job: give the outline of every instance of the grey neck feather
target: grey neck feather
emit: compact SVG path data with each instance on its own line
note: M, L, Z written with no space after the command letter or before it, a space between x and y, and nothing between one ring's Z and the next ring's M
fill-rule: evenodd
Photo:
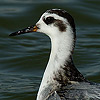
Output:
M71 56L70 56L68 61L67 59L63 66L61 66L61 70L60 68L59 73L55 78L57 81L59 83L63 85L71 84L71 82L83 82L87 81L84 77L77 69L74 65L73 61Z
M46 82L50 81L52 84L54 80L55 83L55 81L60 84L65 84L65 85L70 83L72 81L79 82L86 81L86 80L83 76L76 68L74 65L72 57L73 52L75 44L75 36L70 33L68 37L68 33L67 31L67 35L66 37L66 32L61 34L63 34L63 35L57 38L54 37L52 38L51 39L52 46L51 51L50 58L46 69L44 74L43 81ZM70 36L70 40L69 38Z
M47 95L50 93L55 91L61 87L63 86L67 86L69 84L76 82L85 82L86 80L83 76L76 68L74 65L72 58L73 50L74 50L75 40L75 36L72 34L74 34L71 29L67 27L67 33L65 32L61 33L57 33L60 35L56 37L50 37L51 39L51 43L52 47L51 48L51 52L48 64L44 73L43 77L39 90L37 100L43 100L45 99L41 99L39 98L44 98L44 96L46 96L44 93L48 92L47 93Z
M58 39L52 38L51 37L52 45L51 52L49 61L45 71L44 74L39 90L37 100L44 100L48 95L48 94L52 93L58 89L59 89L64 86L68 86L66 85L71 84L77 82L85 82L86 80L80 72L75 68L72 58L72 51L74 47L74 42L75 42L74 38L71 37L72 40L70 40L68 36L67 38L64 34L67 34L65 33L64 32L62 36L65 36L63 37L58 37ZM65 42L68 42L68 38L70 41L70 43L69 44ZM44 99L39 99L42 98Z

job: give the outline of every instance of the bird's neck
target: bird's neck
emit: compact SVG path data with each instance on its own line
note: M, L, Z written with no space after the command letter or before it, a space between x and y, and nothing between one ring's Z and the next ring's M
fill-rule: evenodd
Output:
M82 79L83 77L74 66L72 59L72 53L74 46L74 37L72 37L72 35L68 36L68 33L66 36L66 32L64 36L63 33L59 36L59 37L55 37L51 38L51 52L48 64L47 65L46 69L44 73L42 81L40 87L38 94L39 95L40 95L42 90L46 88L51 84L54 85L52 86L59 84L57 85L62 84L67 84L67 83L72 81L76 81L80 80L81 81L85 79Z

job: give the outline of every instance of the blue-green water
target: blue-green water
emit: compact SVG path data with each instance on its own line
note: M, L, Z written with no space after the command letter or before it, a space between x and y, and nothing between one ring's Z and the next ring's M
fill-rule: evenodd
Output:
M49 55L50 51L50 41L48 37L43 34L39 33L32 33L19 36L15 37L9 37L8 35L13 32L31 25L34 25L38 20L42 13L44 12L48 9L55 8L61 8L66 10L74 17L76 25L77 33L77 39L76 48L74 54L74 61L76 66L85 77L92 81L100 83L100 0L61 0L63 1L57 0L52 0L44 1L46 0L41 1L37 0L1 0L0 3L0 100L35 100L36 96L43 73L48 60Z

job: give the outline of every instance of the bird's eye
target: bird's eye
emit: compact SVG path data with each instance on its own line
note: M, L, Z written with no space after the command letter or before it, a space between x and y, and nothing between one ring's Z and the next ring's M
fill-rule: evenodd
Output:
M55 19L53 18L55 17L48 17L45 19L44 17L44 21L47 25L53 23Z

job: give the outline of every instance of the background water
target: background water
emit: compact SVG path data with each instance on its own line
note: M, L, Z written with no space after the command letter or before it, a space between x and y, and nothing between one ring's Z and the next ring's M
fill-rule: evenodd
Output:
M50 51L50 41L48 37L43 34L39 33L32 33L19 36L15 37L9 37L8 35L13 32L28 26L33 25L37 22L42 13L48 9L53 8L61 8L66 10L74 17L76 25L77 33L77 39L76 48L74 54L74 60L75 64L82 74L87 78L92 81L100 83L100 0L47 0L49 1L41 0L43 1L35 0L0 0L0 100L35 100L36 96L43 73L48 60L48 58Z

